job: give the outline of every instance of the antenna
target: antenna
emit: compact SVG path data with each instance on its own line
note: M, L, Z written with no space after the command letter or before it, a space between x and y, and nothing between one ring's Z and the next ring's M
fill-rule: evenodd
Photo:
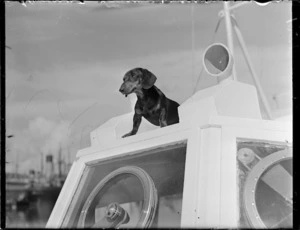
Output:
M232 6L228 5L231 3L227 2L224 2L224 10L220 11L219 13L219 17L223 18L224 16L226 26L228 47L233 57L234 55L234 49L233 45L232 28L233 28L242 51L249 69L255 85L257 89L259 96L266 111L268 119L272 119L271 110L268 102L261 85L258 77L255 71L248 52L245 42L241 33L238 27L237 22L234 17L231 13L231 10L235 9L243 5L248 4L248 2L244 2L236 4L237 5ZM235 68L233 66L233 79L236 80Z

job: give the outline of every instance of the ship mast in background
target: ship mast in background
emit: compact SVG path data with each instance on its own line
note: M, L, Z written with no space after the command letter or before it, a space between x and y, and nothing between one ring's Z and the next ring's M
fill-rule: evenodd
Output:
M60 178L62 176L61 167L62 163L61 154L61 145L59 146L58 157L58 177Z

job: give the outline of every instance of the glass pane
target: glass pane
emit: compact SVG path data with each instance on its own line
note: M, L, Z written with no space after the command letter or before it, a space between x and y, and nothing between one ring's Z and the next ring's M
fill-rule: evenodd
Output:
M268 228L273 227L292 227L292 157L287 157L289 150L285 144L270 143L254 141L239 140L237 143L237 149L238 175L239 201L240 213L239 226L247 228L252 227Z
M259 180L257 186L255 193L256 203L257 209L261 218L265 225L269 228L274 227L278 228L285 227L291 228L292 226L292 182L291 180L292 176L292 160L286 160L282 162L277 164L276 164L265 171ZM277 175L276 171L282 175ZM285 168L282 166L285 165Z
M133 227L137 225L142 210L143 200L143 195L144 193L142 185L138 178L132 175L128 174L117 176L117 177L107 182L92 201L89 208L86 216L85 227L93 227L97 222L97 227L105 227L102 219L106 216L107 208L110 204L116 203L120 205L126 212L130 218L127 223L122 225L122 227Z
M80 216L85 203L91 193L100 182L108 175L116 170L126 166L136 166L144 170L152 179L157 192L157 206L152 224L150 227L154 228L159 227L170 227L179 228L181 219L182 197L184 180L184 176L186 152L186 143L182 142L164 146L151 150L142 152L129 156L124 156L108 160L89 163L85 170L63 222L63 227L77 227ZM113 203L118 203L128 214L130 218L129 222L120 226L122 228L134 228L141 217L141 213L145 204L144 189L139 178L131 174L122 174L107 182L91 202L87 215L87 219L89 226L93 226L96 222L101 222L107 211L107 206Z

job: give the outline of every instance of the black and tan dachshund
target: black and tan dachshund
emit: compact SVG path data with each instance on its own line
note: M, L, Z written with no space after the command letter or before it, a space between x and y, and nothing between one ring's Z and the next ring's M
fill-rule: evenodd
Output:
M126 73L123 78L123 83L120 88L119 91L127 97L127 95L132 93L136 93L138 99L135 105L135 113L133 119L133 129L128 133L122 136L123 138L128 136L135 135L139 128L143 116L147 120L154 125L158 126L163 127L174 124L179 122L178 107L180 105L176 102L166 97L154 84L157 79L155 75L146 69L140 68L134 68Z

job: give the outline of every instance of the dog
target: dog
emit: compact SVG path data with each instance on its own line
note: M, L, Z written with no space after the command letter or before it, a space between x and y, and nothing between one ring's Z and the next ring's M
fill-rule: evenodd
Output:
M154 125L158 126L163 127L174 124L179 123L179 119L178 110L179 104L176 102L166 97L154 84L158 78L155 75L146 69L140 68L135 68L130 70L125 74L123 78L123 82L119 90L125 97L132 93L136 93L137 97L137 101L134 108L135 112L133 118L133 126L132 130L128 133L122 136L123 138L136 134L139 128L143 116L147 120Z

